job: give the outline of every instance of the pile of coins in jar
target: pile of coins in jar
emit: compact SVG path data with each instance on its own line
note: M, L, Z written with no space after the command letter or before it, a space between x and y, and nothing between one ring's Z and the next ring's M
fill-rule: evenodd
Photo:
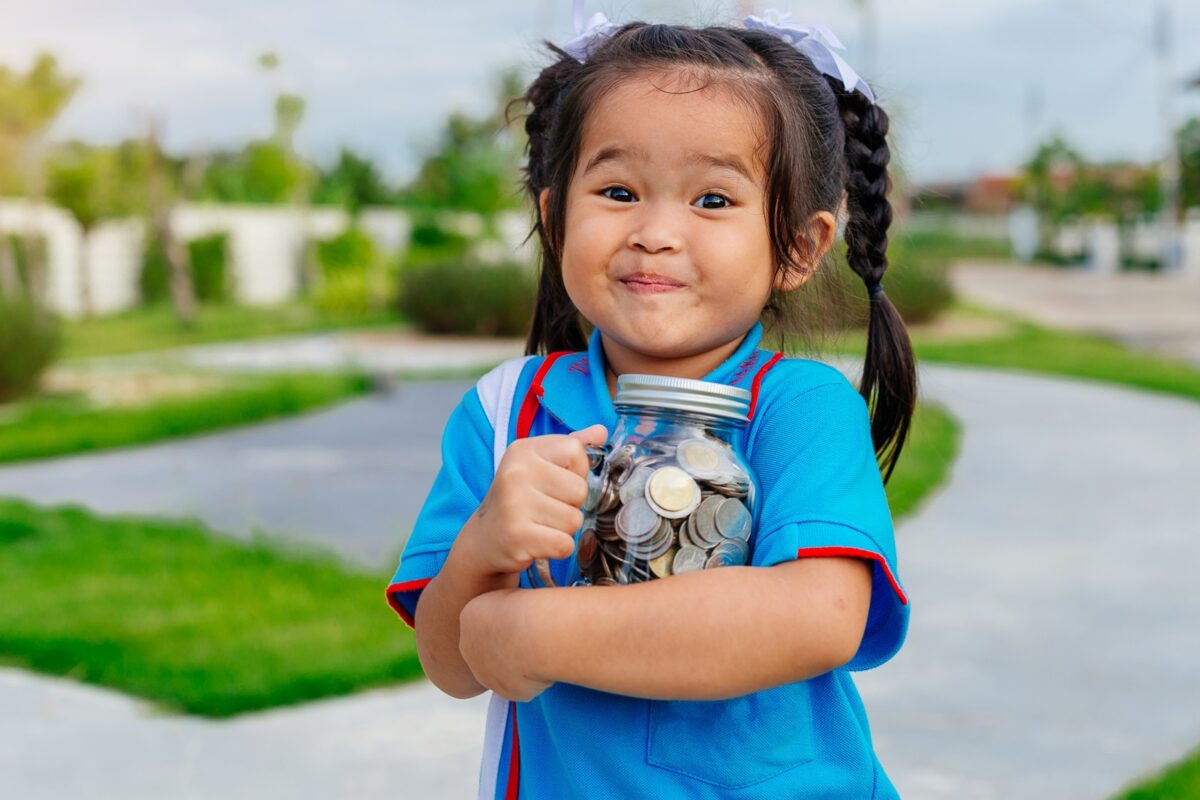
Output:
M752 484L748 473L738 464L729 445L719 439L695 436L672 443L656 440L625 444L608 455L605 471L589 476L589 493L583 509L587 516L578 541L577 557L582 579L596 585L635 583L701 569L746 564L753 520L747 504Z

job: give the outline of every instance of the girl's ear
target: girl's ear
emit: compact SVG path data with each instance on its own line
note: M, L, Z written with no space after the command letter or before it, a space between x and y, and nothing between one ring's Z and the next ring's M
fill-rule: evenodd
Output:
M777 273L774 280L774 288L783 292L789 292L798 288L810 278L816 271L822 258L832 245L836 237L836 219L830 212L822 210L815 213L809 218L807 229L798 234L796 240L797 261L800 269L785 270Z
M540 216L539 219L543 225L545 224L547 207L549 198L549 189L544 187L539 194L538 198L539 212Z

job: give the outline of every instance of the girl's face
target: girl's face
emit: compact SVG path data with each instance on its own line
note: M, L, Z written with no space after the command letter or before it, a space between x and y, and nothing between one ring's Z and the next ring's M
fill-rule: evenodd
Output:
M584 129L579 159L568 190L562 268L566 290L580 312L601 332L607 360L616 373L641 372L700 377L726 360L758 318L774 285L787 291L801 284L804 277L774 278L775 264L765 211L765 176L759 119L748 103L733 98L725 85L708 86L671 76L647 73L622 80L590 110ZM540 197L544 214L548 193Z

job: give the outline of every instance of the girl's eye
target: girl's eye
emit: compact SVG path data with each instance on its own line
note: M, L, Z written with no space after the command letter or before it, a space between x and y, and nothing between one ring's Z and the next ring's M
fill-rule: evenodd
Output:
M603 195L619 202L633 202L633 196L631 192L623 187L616 186L606 188L601 191Z
M727 207L731 204L729 199L720 194L711 192L701 196L698 201L701 207L707 209L718 209Z

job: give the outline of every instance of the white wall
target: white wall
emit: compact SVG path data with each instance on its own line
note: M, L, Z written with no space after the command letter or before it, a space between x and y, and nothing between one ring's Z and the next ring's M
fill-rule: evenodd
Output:
M296 297L301 291L304 248L309 239L329 238L347 229L350 219L342 209L220 204L182 204L173 210L170 223L177 236L185 240L221 232L228 234L229 250L227 262L232 273L235 299L246 304L275 304ZM36 205L22 199L0 198L0 233L34 234L44 237L47 243L47 303L56 311L70 317L81 315L80 249L85 243L79 224L63 210L44 204ZM110 220L98 225L87 239L93 310L100 314L116 312L137 305L145 223L139 219ZM407 247L411 225L405 213L387 207L363 210L360 220L365 232L374 239L382 254L392 258Z

